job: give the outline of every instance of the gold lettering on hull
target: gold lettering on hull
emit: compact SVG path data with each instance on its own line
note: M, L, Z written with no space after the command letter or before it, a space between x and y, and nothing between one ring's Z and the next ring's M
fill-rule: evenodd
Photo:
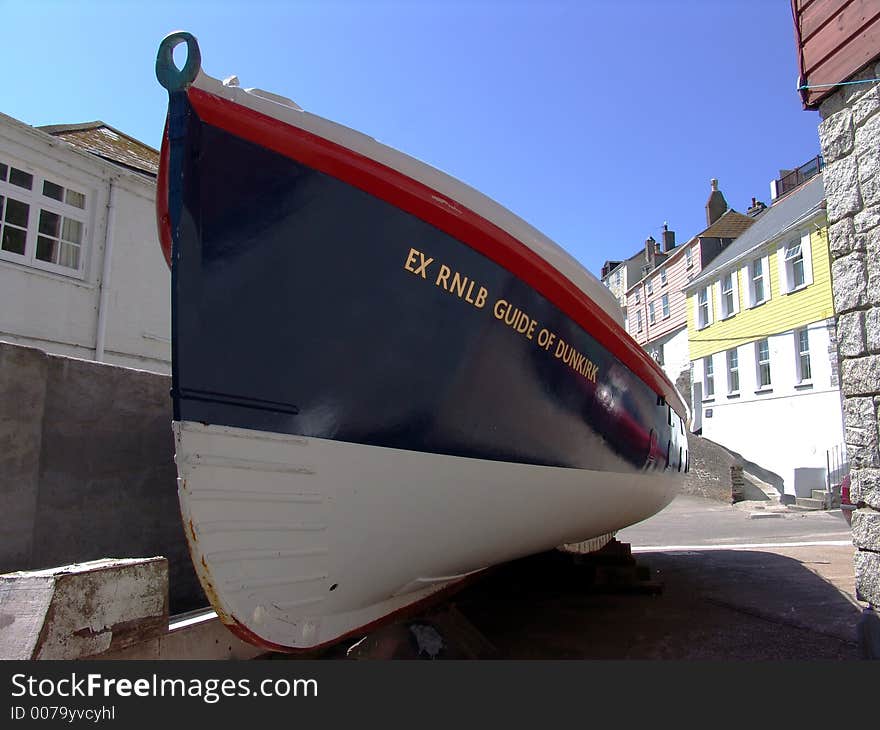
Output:
M595 383L598 366L577 350L560 338L555 351L555 357L562 360L562 361L588 380Z
M537 345L549 353L555 345L554 356L581 376L593 383L597 382L598 366L587 357L548 328L538 328L540 323L521 308L504 299L497 299L494 304L492 310L495 319ZM470 277L440 262L436 275L431 277L435 286L478 309L484 309L489 293L487 289ZM428 269L436 260L417 249L411 247L403 266L405 270L428 281Z
M484 307L488 294L488 290L480 284L474 292L476 282L442 263L434 284L479 309Z

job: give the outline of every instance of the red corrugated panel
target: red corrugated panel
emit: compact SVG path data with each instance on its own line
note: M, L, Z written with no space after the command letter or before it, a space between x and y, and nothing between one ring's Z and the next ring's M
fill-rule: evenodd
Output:
M805 108L816 108L824 98L835 91L834 86L823 86L845 81L866 65L880 56L880 4L875 0L792 0L792 8L802 84L820 88L804 89L801 93Z

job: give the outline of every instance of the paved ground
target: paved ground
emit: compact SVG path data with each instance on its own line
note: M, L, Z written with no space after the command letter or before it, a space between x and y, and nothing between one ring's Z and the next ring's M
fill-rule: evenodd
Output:
M479 648L479 634L495 648L495 658L583 659L850 660L860 658L855 629L863 607L854 598L853 550L849 529L839 510L826 512L794 512L761 502L733 506L683 495L656 517L619 533L619 541L632 544L633 556L647 580L612 590L596 584L596 561L576 561L555 551L498 567L453 598L452 620L440 613L439 628L470 623L479 633L464 632L466 645ZM375 640L374 655L402 657L414 655L405 627L397 626ZM777 517L755 516L778 510ZM344 657L343 648L333 654Z
M681 545L720 546L769 542L838 541L850 543L851 537L850 530L839 509L826 511L806 511L789 508L769 502L748 501L733 506L719 502L683 495L678 497L664 510L652 518L620 532L617 539L630 543L635 547Z
M503 656L511 658L828 660L859 659L855 628L862 611L854 596L853 552L849 530L840 512L781 512L779 517L755 518L755 505L730 506L693 497L680 497L663 513L618 535L619 540L631 544L636 559L662 587L662 593L603 593L590 586L585 566L578 566L556 554L537 556L508 566L459 595L457 605Z

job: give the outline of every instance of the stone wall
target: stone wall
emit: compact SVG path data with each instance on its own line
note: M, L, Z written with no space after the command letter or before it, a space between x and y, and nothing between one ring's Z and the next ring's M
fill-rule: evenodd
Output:
M851 497L860 506L853 516L853 541L858 550L855 559L856 588L859 596L876 608L880 606L880 452L878 448L878 411L880 407L880 81L843 86L823 102L820 108L819 136L826 165L824 173L831 256L832 284L835 304L846 444L851 470ZM880 73L880 64L872 64L851 80L858 81L877 78Z
M743 460L739 455L731 452L722 446L712 441L693 434L688 434L688 443L690 464L688 473L685 477L681 490L683 494L710 499L731 504L735 489L733 473L742 474Z
M179 512L173 456L172 413L169 376L48 354L38 349L0 342L0 516L0 573L50 568L105 558L137 558L161 555L168 559L170 602L172 614L208 605L193 569Z

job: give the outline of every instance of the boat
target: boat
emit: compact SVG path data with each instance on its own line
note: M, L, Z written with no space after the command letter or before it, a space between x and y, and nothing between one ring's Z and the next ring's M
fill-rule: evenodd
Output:
M312 114L284 97L205 74L196 37L180 30L160 42L156 75L170 95L157 186L157 219L161 246L171 269L173 426L181 515L195 570L220 620L244 640L274 651L305 652L354 637L441 598L492 566L566 545L594 550L617 531L657 513L673 499L688 468L685 402L655 361L625 331L618 301L574 257L512 212L449 175L352 129ZM186 62L175 64L174 48L186 44Z

